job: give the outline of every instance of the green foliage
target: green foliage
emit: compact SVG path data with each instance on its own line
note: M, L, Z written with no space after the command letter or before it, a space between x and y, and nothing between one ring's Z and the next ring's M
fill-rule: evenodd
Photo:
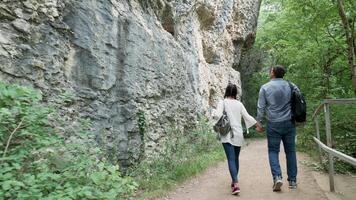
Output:
M187 133L174 127L167 131L167 135L164 144L164 150L152 158L144 161L130 171L131 176L135 177L140 186L139 190L142 190L142 194L136 198L141 199L151 198L160 195L176 184L200 172L215 163L215 162L224 158L224 154L220 144L216 139L216 135L212 130L212 128L207 119L202 117L199 122L195 130Z
M137 115L138 115L138 121L139 131L141 135L142 137L146 131L146 120L145 113L143 111L139 111Z
M245 98L244 99L244 103L248 111L252 116L256 116L257 114L257 109L256 107L258 99L258 93L260 88L262 84L266 83L269 79L268 73L264 72L257 72L253 74L249 77L249 79L246 84L247 86L245 87L246 93L249 95Z
M310 152L316 150L316 146L312 139L315 134L314 125L310 119L314 111L323 99L328 98L350 98L354 97L351 83L351 73L347 61L347 46L344 35L344 31L340 19L335 1L323 0L319 1L307 0L289 0L283 1L269 0L263 2L261 9L259 25L255 47L266 52L269 56L265 59L263 70L258 74L251 77L248 83L252 89L263 84L267 81L260 74L267 74L268 66L279 64L286 66L288 72L285 78L297 84L305 96L308 104L308 121L305 126L298 128L298 144L299 150ZM355 124L356 116L355 107L338 106L332 108L332 133L334 136L334 147L339 150L355 157L356 151L356 144L355 140L356 134ZM341 172L348 170L354 170L356 169L344 163L338 162L335 168ZM349 17L355 16L352 1L346 1L345 8ZM253 93L251 93L252 99L257 99L258 89ZM324 127L323 120L323 116L320 116L320 128ZM322 139L325 143L325 130L321 130Z
M0 199L118 199L129 195L137 188L137 184L131 179L121 175L118 167L106 161L105 157L95 143L87 130L90 126L89 120L85 120L72 126L59 115L58 108L69 102L71 98L67 93L61 96L55 104L46 106L41 103L41 93L31 88L0 83L0 152L1 156L0 165Z

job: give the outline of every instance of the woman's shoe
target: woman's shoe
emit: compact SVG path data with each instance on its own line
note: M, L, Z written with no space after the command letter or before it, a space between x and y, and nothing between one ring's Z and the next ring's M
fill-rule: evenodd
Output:
M240 188L237 186L233 186L232 189L232 194L234 195L238 195L240 192Z

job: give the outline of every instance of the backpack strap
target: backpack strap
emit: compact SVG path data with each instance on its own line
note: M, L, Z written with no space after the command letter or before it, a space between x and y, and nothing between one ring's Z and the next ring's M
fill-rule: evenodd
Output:
M293 101L292 103L293 96L293 92L295 88L293 84L289 81L287 81L289 85L291 92L290 102L291 106L291 119L293 123L295 123L294 119L293 108L293 104L292 106Z
M287 81L291 90L292 93L294 89L294 88L293 84L289 81Z
M223 101L223 115L225 113L226 115L225 104L225 98Z
M295 88L295 86L289 81L287 81L289 85L291 93L290 101L292 104L293 92Z

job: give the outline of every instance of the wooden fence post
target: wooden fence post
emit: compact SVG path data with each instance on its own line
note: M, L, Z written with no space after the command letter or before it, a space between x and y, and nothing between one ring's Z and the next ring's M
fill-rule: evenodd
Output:
M327 103L325 103L324 112L325 110L325 124L326 128L327 144L331 149L332 147L332 143L331 130L330 113L330 105ZM334 182L334 169L333 156L330 152L328 155L329 165L329 177L330 191L333 192L335 191Z

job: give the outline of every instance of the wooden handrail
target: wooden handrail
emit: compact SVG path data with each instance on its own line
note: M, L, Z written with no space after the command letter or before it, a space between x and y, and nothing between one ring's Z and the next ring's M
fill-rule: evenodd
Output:
M314 141L325 151L332 154L333 156L337 157L342 160L354 166L356 166L356 158L354 158L343 153L333 149L329 147L324 144L319 140L315 137L313 137Z
M323 104L356 104L356 98L352 98L348 99L325 99L323 102Z
M333 192L335 191L334 182L334 164L333 157L336 157L354 166L356 166L356 158L351 157L336 150L332 148L332 135L331 130L330 109L330 105L337 104L356 104L356 100L355 98L353 99L325 99L318 107L313 114L312 118L315 124L317 138L313 137L314 140L318 146L320 155L321 157L321 149L327 152L328 153L329 169L329 177L330 191ZM326 145L320 141L320 133L317 116L324 108L325 116L325 127L326 133L327 145Z
M320 104L316 110L314 112L312 116L313 121L314 119L320 112L323 108L324 108L325 104L356 104L356 98L352 98L350 99L327 99L323 100L322 104Z
M313 121L314 119L320 112L324 107L326 105L323 103L318 106L318 107L314 112L312 116Z

